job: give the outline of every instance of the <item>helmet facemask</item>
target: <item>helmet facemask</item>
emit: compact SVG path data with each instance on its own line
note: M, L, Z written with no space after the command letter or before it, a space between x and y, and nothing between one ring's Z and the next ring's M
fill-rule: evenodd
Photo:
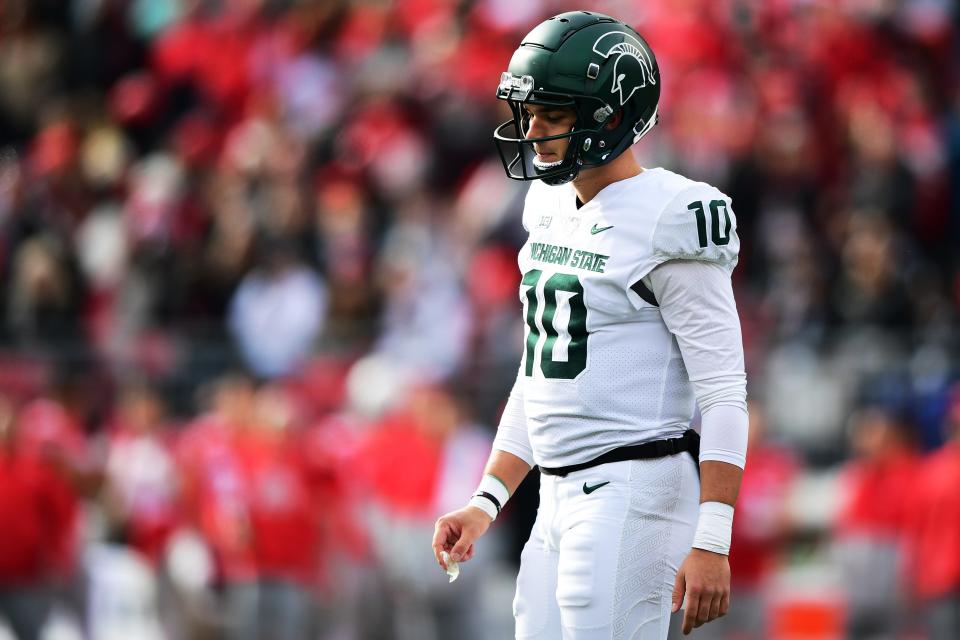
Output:
M606 126L616 112L602 100L593 96L573 95L541 91L517 92L508 90L505 95L498 90L498 96L508 102L514 118L500 124L494 131L494 137L501 161L508 176L521 181L540 180L550 185L560 185L575 179L581 169L599 166L615 158L647 132L656 121L655 116L650 123L641 123L628 135L624 135L625 122L610 130ZM529 104L573 109L576 114L574 125L569 132L548 136L528 138L529 118L524 107ZM569 142L563 159L546 165L538 162L534 144L567 138ZM504 72L501 83L502 88L512 77L515 85L517 79Z
M539 179L550 185L560 185L575 179L584 164L581 151L588 150L593 142L587 140L602 133L603 123L592 122L595 127L587 128L584 111L591 111L587 104L595 104L594 111L604 106L602 101L588 96L577 96L532 90L532 83L528 85L521 79L504 72L498 96L507 101L514 117L502 123L495 129L494 136L499 154L507 175L514 179L526 181ZM529 117L524 107L528 104L572 109L577 116L570 132L528 139ZM537 162L534 144L569 138L569 142L564 156L561 160L547 164Z

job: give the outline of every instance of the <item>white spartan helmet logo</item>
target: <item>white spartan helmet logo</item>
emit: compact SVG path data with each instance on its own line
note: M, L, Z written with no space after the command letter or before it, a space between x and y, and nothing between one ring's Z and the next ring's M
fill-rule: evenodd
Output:
M619 95L620 106L624 105L638 89L647 86L648 82L655 85L656 81L653 71L653 62L645 47L633 36L624 32L608 32L599 37L593 45L593 51L606 59L613 55L617 54L614 64L611 92Z

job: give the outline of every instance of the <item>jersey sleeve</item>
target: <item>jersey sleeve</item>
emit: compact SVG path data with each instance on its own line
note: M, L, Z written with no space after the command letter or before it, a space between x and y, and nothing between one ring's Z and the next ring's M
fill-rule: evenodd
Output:
M641 262L631 276L630 283L634 283L646 276L654 267L671 260L693 260L717 264L732 272L737 262L740 243L736 228L736 220L730 198L714 187L703 183L695 183L681 191L669 201L658 217L651 240L652 249L648 258Z
M524 378L521 371L518 376L509 396L499 424L493 445L493 449L507 452L519 457L532 467L535 464L527 427L523 396L523 388Z
M702 437L700 461L715 460L744 467L747 447L748 421L746 397L746 380L741 330L729 273L720 264L685 260L672 261L653 270L644 281L657 298L664 323L676 339L698 404L702 413Z

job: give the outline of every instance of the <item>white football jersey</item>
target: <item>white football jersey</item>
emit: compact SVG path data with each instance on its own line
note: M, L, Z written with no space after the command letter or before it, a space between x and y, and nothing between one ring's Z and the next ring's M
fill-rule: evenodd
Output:
M525 344L519 374L529 440L537 465L556 467L585 462L615 448L680 435L689 427L696 406L692 389L677 342L662 320L660 310L631 288L658 265L673 258L716 262L732 272L740 246L730 199L716 188L658 168L609 185L578 210L573 185L549 186L534 180L526 197L523 223L530 235L518 258L522 279L519 295L524 306Z

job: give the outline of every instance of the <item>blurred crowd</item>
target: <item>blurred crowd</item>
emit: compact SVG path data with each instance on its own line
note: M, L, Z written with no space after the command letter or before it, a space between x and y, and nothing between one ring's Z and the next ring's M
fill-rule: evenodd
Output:
M763 434L749 456L733 559L743 615L712 631L719 637L811 637L960 637L960 396L957 392L960 295L960 11L949 0L598 0L586 8L567 0L3 0L0 8L0 516L6 524L0 539L0 613L22 638L33 638L51 611L66 611L91 637L500 638L509 635L509 604L491 609L508 624L504 633L471 602L494 601L495 568L514 563L536 500L534 487L524 486L490 544L488 569L470 567L450 588L430 559L429 536L435 516L463 502L475 485L519 359L522 332L515 254L524 239L519 216L526 185L507 180L493 151L492 129L509 116L494 98L495 84L523 34L548 15L579 7L610 13L636 26L656 51L663 79L660 124L635 151L643 166L661 166L716 185L732 197L743 248L735 278L755 420Z
M435 566L429 542L436 513L458 507L484 466L491 442L488 432L471 422L458 397L435 385L410 386L389 411L375 418L357 411L318 416L301 404L302 396L288 383L259 383L243 372L230 372L203 389L199 414L184 422L174 419L157 390L142 382L123 383L113 413L95 434L85 434L76 384L61 380L55 392L26 403L17 412L9 401L0 406L0 509L5 525L0 541L0 611L18 638L35 638L54 613L95 639L230 638L249 639L478 637L475 631L451 634L452 626L419 633L415 625L433 625L434 609L470 628L479 629L472 606L482 571L468 573L455 592L443 591L447 577Z

